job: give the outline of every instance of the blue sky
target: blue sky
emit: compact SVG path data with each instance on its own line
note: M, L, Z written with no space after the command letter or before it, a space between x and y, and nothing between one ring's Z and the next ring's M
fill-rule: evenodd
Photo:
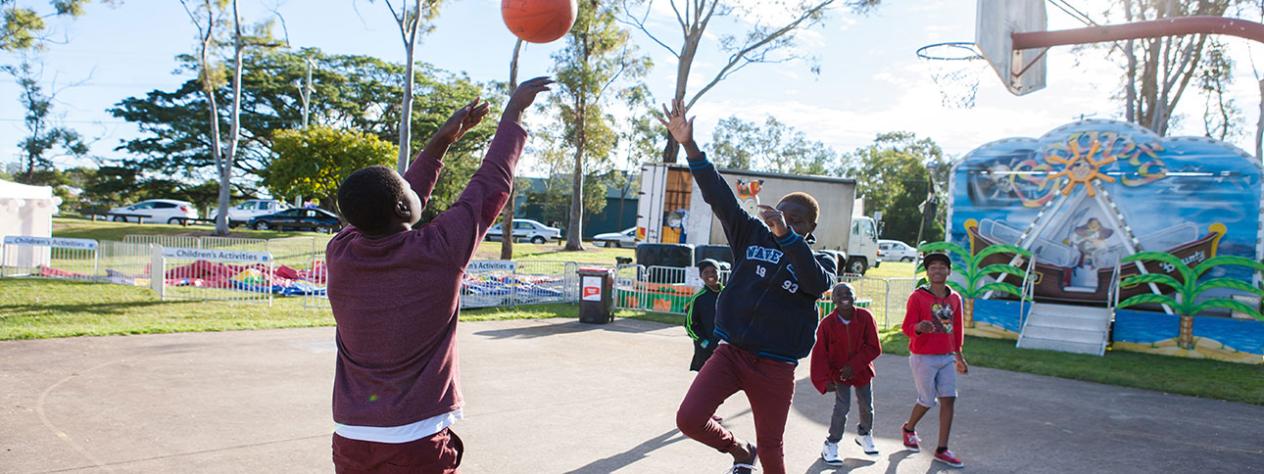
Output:
M695 108L699 139L706 146L716 121L734 114L758 122L768 113L843 153L867 144L879 133L904 129L935 140L951 155L959 156L989 141L1015 136L1036 137L1077 117L1120 118L1119 103L1111 98L1117 89L1121 72L1104 58L1105 49L1088 49L1076 55L1068 48L1054 49L1049 56L1048 88L1022 97L1011 96L989 70L978 67L979 87L974 109L943 108L929 65L913 54L920 45L945 41L973 41L975 24L975 2L957 1L890 1L866 17L835 9L826 23L801 36L798 55L815 58L821 73L813 75L807 62L749 66L708 93ZM61 91L57 106L68 124L92 139L94 156L121 157L113 148L136 133L135 128L108 115L105 110L119 100L158 88L169 89L187 80L187 73L175 74L175 55L193 51L195 30L177 1L126 0L118 6L90 5L82 19L52 22L67 44L50 46L45 53L44 85L87 82ZM404 58L398 32L383 2L335 0L241 0L245 20L254 22L268 17L274 4L285 17L291 43L296 47L315 46L332 53L365 54L399 62ZM506 79L513 38L501 23L498 0L458 0L445 5L435 31L422 39L416 58L482 81ZM1258 94L1246 40L1228 39L1238 72L1232 95L1245 111L1243 132L1230 142L1251 151ZM0 163L14 162L18 155L17 143L23 136L17 84L8 76L0 78ZM660 101L670 96L674 82L675 60L637 31L632 38L657 64L645 80ZM1188 93L1178 111L1182 118L1173 135L1202 135L1202 98ZM521 78L547 74L552 63L548 55L560 44L529 46L522 59ZM708 80L723 59L712 47L698 57L691 86L696 89ZM656 29L672 40L670 11L658 0ZM1079 23L1054 8L1049 9L1050 29L1077 27ZM1073 1L1085 11L1102 11L1103 1ZM47 9L47 0L18 0L22 4ZM19 59L13 54L0 52L0 63L11 64ZM74 163L69 157L54 159L60 166Z

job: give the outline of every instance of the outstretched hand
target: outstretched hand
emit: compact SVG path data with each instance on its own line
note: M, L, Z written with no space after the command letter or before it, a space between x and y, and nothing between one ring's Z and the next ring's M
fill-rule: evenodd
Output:
M514 90L510 97L505 109L505 114L519 118L524 110L532 105L537 95L541 92L550 91L549 86L556 81L547 76L540 76L523 82Z
M470 130L479 124L489 111L489 102L476 98L470 103L455 111L445 123L436 131L435 136L445 140L449 143L454 143Z
M668 110L667 105L662 105L662 116L654 116L662 125L666 127L674 140L682 145L693 144L693 124L694 118L686 117L686 112L683 100L673 100L671 110Z

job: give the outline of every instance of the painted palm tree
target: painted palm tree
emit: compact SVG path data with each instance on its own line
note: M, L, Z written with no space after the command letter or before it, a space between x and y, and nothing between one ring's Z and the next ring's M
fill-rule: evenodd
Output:
M1191 268L1179 258L1166 252L1141 252L1121 259L1120 263L1125 264L1143 261L1155 262L1162 266L1174 268L1181 276L1180 280L1168 274L1156 273L1131 275L1120 280L1120 287L1127 288L1144 284L1162 284L1174 289L1173 296L1157 294L1139 294L1126 299L1118 304L1119 308L1148 304L1161 304L1173 309L1180 317L1179 346L1185 349L1194 349L1193 317L1207 309L1216 308L1230 309L1248 314L1257 319L1264 320L1258 309L1229 298L1210 298L1198 303L1198 298L1206 291L1214 289L1232 289L1264 297L1264 290L1238 279L1222 277L1199 282L1200 277L1214 267L1232 265L1249 268L1256 272L1264 271L1264 264L1245 257L1235 256L1215 256Z
M1016 286L1004 281L1004 277L994 279L994 275L1012 275L1022 279L1025 275L1025 271L1015 265L1005 264L992 264L980 267L981 263L990 255L1009 253L1027 259L1031 258L1031 251L1012 245L991 245L972 255L968 250L958 244L944 241L923 244L917 248L921 253L944 251L954 254L959 260L964 262L964 267L956 272L964 277L965 285L949 280L946 284L963 297L963 321L968 329L975 326L973 319L974 300L991 292L1004 292L1023 299L1022 291ZM923 270L919 263L918 271ZM997 280L988 282L989 278Z

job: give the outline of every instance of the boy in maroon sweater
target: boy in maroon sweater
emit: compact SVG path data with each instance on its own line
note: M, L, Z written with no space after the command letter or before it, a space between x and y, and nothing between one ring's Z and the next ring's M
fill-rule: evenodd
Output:
M851 392L855 391L859 412L858 436L855 440L865 453L871 455L878 454L872 435L874 408L871 382L875 374L873 362L882 352L874 319L868 310L854 306L855 298L854 289L848 283L840 283L833 288L831 296L836 309L820 321L816 334L816 341L811 354L811 380L816 389L823 394L834 390L836 398L828 435L823 447L821 457L827 464L836 465L842 464L837 445L845 431Z
M488 104L476 101L458 111L438 130L403 177L387 167L363 168L342 181L337 198L342 217L350 224L327 245L328 293L336 323L337 362L333 389L333 460L337 473L384 472L456 473L464 450L460 439L448 428L462 417L456 339L459 289L464 268L507 200L516 164L527 136L520 123L524 111L552 81L544 76L523 82L511 95L485 159L455 204L425 225L415 227L439 175L445 150L486 115Z
M939 440L933 459L957 468L965 466L948 447L957 394L956 373L968 373L968 366L961 352L963 342L962 303L960 296L945 285L951 272L951 260L947 255L940 253L929 253L922 258L930 285L917 288L909 297L902 329L909 339L909 360L918 397L909 419L902 427L903 441L906 448L916 451L920 449L920 441L915 430L917 423L938 402L940 408Z

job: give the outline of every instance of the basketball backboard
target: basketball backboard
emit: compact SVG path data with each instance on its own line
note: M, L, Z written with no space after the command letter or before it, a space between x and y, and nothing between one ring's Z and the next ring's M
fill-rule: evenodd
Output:
M1044 0L977 0L976 44L982 54L1011 93L1019 96L1045 88L1046 68L1045 48L1014 51L1011 34L1047 30L1047 18Z

